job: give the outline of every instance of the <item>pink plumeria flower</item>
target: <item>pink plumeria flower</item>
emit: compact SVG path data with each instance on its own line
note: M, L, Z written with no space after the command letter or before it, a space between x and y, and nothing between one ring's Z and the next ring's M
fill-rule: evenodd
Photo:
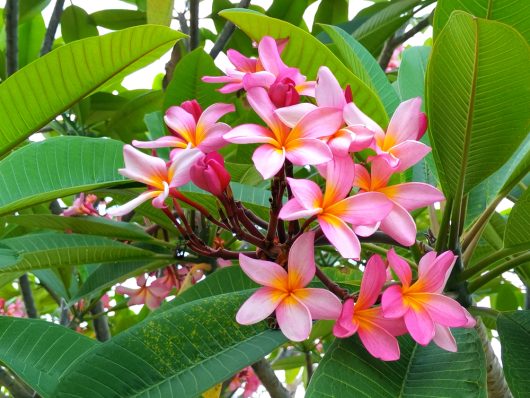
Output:
M117 208L108 209L107 213L112 216L122 216L128 213L149 199L153 199L152 203L154 207L162 208L165 206L164 201L168 196L171 188L176 188L185 184L190 181L190 168L202 154L198 149L189 149L181 151L175 156L169 167L167 167L165 161L159 158L145 154L129 145L124 145L124 156L125 168L118 170L120 174L131 179L148 185L148 190L129 202Z
M395 70L399 68L401 63L401 54L404 49L404 45L399 45L401 46L396 47L393 52L388 64L385 70L385 72L390 72Z
M258 388L261 384L261 382L254 372L251 366L249 366L238 373L232 380L229 385L228 389L231 391L235 391L239 388L244 384L243 398L250 398L256 392Z
M96 195L90 194L86 196L82 192L74 201L72 205L63 211L62 216L68 217L86 215L99 216L99 212L94 208L94 204L98 199Z
M164 286L152 286L154 285L147 286L147 281L145 275L143 275L136 278L136 282L139 288L135 289L129 288L122 286L117 286L115 290L116 293L129 296L128 306L144 304L150 309L153 310L159 307L170 291Z
M8 316L17 317L21 318L26 316L25 308L24 303L21 299L17 297L15 301L9 304L5 313Z
M309 103L303 103L279 109L275 112L285 124L292 127L307 113L319 107L328 107L334 109L339 114L346 126L341 125L340 128L325 138L335 156L346 156L350 152L355 152L367 148L372 144L374 137L374 132L363 125L359 125L357 118L351 118L352 112L349 108L353 106L350 100L329 68L322 66L319 70L315 91L316 105Z
M399 184L388 186L389 180L393 173L393 170L383 158L374 158L371 164L371 175L362 165L355 164L355 176L353 185L360 188L360 192L380 192L393 202L393 209L381 222L371 226L360 226L354 229L358 235L365 236L369 236L378 228L400 243L406 246L410 246L415 243L417 230L415 222L409 212L416 209L445 200L444 195L436 188L428 184L415 182Z
M166 290L169 292L175 287L178 289L180 286L180 282L177 273L173 267L174 266L169 266L164 269L162 275L152 282L150 286L155 287L161 288L163 291Z
M253 259L241 254L239 258L241 267L246 274L255 282L265 286L260 288L242 305L236 316L237 322L244 325L250 325L263 320L275 311L278 324L284 335L293 341L302 341L308 338L312 327L312 319L337 319L340 313L341 304L338 298L328 290L317 288L306 288L313 278L316 270L314 259L314 232L309 232L302 235L294 242L289 252L288 261L288 271L275 263L268 261Z
M297 166L314 165L327 162L332 159L332 154L328 146L318 138L328 135L336 130L342 121L339 115L331 108L319 108L305 115L297 124L290 128L283 124L274 112L276 108L270 99L265 89L261 87L254 87L248 91L247 99L252 107L263 120L269 128L254 124L244 124L236 127L223 136L227 141L238 144L258 143L263 144L256 149L252 158L256 168L265 179L273 177L282 167L286 158Z
M190 176L193 183L200 188L216 196L220 196L226 189L230 182L231 177L224 164L224 159L218 152L211 152L197 160L197 162L190 168Z
M356 304L353 298L347 299L344 304L341 314L333 330L334 335L340 338L345 338L357 333L361 341L371 355L382 360L391 361L399 359L400 355L399 345L395 336L407 333L402 320L390 320L383 317L381 307L373 307L377 300L386 281L386 267L379 255L374 255L367 262L361 284L359 295Z
M396 110L392 117L388 127L386 133L372 120L367 116L352 103L347 110L349 121L373 131L375 135L375 144L374 148L378 156L384 158L394 170L396 172L404 171L418 162L422 159L431 151L430 147L418 141L422 137L426 130L427 126L427 119L425 114L421 110L422 99L418 97L401 103Z
M172 106L166 112L164 120L173 135L162 137L153 141L148 142L133 140L133 145L140 148L152 148L173 147L177 149L171 152L171 159L181 150L188 148L197 148L205 154L220 149L228 143L221 137L230 130L230 126L224 123L217 121L223 116L235 110L235 106L231 104L218 103L210 106L203 111L196 100L183 102L180 106Z
M352 186L354 167L351 157L335 158L326 165L327 178L324 196L318 186L314 181L288 178L288 183L291 188L294 198L288 201L282 208L279 214L279 218L285 220L294 220L316 216L319 224L324 234L344 258L360 259L360 243L355 233L347 224L362 225L369 225L380 221L392 210L392 203L383 194L375 192L361 193L347 198Z
M387 288L382 297L382 306L384 317L391 319L398 319L403 317L407 329L414 340L422 345L426 345L432 340L439 346L444 349L455 352L458 348L448 327L473 327L475 322L469 313L456 301L442 294L443 290L456 260L456 256L450 251L446 251L438 256L436 252L430 252L423 256L419 263L417 281L411 284L412 280L412 273L409 265L391 249L387 255L389 263L403 285L394 285Z

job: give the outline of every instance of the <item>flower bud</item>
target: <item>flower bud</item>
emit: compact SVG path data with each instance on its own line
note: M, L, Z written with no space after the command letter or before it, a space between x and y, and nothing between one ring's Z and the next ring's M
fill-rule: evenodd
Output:
M269 96L274 105L279 108L285 107L293 105L298 104L300 100L300 95L296 90L294 81L288 78L285 78L272 84L269 89Z
M198 121L203 111L199 103L195 100L190 100L182 103L181 106L183 109L194 117L195 122L199 122Z
M222 156L216 152L211 152L198 160L190 169L190 175L193 183L200 188L217 196L221 195L228 185L231 177L224 166L224 160Z

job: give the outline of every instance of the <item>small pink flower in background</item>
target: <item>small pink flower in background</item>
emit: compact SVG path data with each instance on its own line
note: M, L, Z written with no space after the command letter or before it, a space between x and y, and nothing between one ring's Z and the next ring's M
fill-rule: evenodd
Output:
M260 87L255 87L248 91L247 99L252 107L269 128L254 124L244 124L236 127L223 136L227 141L238 144L258 143L263 144L256 149L252 158L256 168L265 179L273 177L282 167L286 159L297 165L304 166L325 163L332 159L332 154L328 146L318 138L329 135L336 131L342 122L341 117L333 108L319 108L308 113L303 117L291 128L282 123L275 113L276 109L265 89Z
M359 294L356 304L353 298L346 299L341 314L333 330L334 335L340 338L345 338L357 333L361 341L371 355L382 360L391 361L399 359L400 355L399 345L395 336L406 334L406 329L401 319L395 320L384 319L381 307L373 307L377 300L386 281L386 267L379 255L373 255L367 263L362 280Z
M170 291L167 287L162 285L156 286L151 285L147 287L147 280L144 274L136 278L136 282L139 288L135 289L129 288L122 286L116 286L116 293L129 296L128 305L135 305L144 304L151 310L158 308Z
M152 204L159 209L165 206L164 202L169 194L169 190L183 185L190 181L190 168L202 154L198 149L190 149L179 151L173 160L168 168L165 161L159 158L145 154L129 145L124 145L124 154L125 168L119 169L120 174L131 179L148 185L148 190L129 202L117 208L112 208L107 210L107 214L114 216L122 216L128 213L149 199L153 199Z
M239 388L244 384L243 398L250 398L257 390L261 383L259 379L250 366L249 366L238 373L231 381L228 388L232 392L237 390Z
M399 45L401 46L396 47L393 52L390 59L388 64L385 70L385 72L390 72L400 67L401 61L401 54L404 49L404 45Z
M110 296L109 298L108 294L104 294L100 299L101 303L102 301L103 306L105 309L109 309L110 307Z
M167 290L168 294L173 288L179 289L181 283L178 272L173 266L168 266L162 271L162 275L152 282L150 286L152 287L159 288L163 291Z
M244 325L250 325L263 320L275 311L278 324L284 335L293 341L302 341L308 338L312 327L312 319L337 319L340 313L341 304L338 298L328 290L317 288L306 288L313 278L316 270L314 259L314 232L308 232L300 236L294 243L290 250L288 258L288 271L275 263L268 261L253 259L241 254L239 258L241 267L246 274L255 282L265 286L260 288L242 305L236 316L237 322Z
M354 103L350 103L347 111L350 122L363 126L374 132L375 142L375 149L377 156L385 159L395 172L400 172L405 170L417 163L422 159L431 151L430 147L418 141L422 137L426 130L427 126L427 119L425 114L421 110L421 98L417 97L401 103L396 110L392 117L388 127L386 133L372 120L361 111Z
M360 192L379 192L383 194L393 203L393 207L391 211L381 222L371 226L361 226L354 229L358 235L365 236L371 235L378 227L383 231L400 243L407 246L411 246L416 241L416 225L412 217L409 212L416 209L444 200L444 195L437 189L429 184L413 182L387 186L388 182L394 171L383 158L376 157L371 164L371 175L362 165L355 164L355 176L353 185L360 188Z
M231 260L218 258L216 261L218 267L220 268L224 268L232 265L233 264Z
M382 297L382 306L384 317L391 319L398 319L403 317L407 329L414 340L422 345L426 345L432 340L443 349L453 352L457 351L456 343L448 327L473 327L476 323L469 313L456 301L442 294L443 290L456 260L456 256L452 252L447 251L439 255L435 252L430 252L423 256L419 263L417 281L411 285L412 273L408 264L391 249L387 256L389 263L401 282L402 286L392 285L386 289Z
M63 211L62 216L68 217L75 216L89 215L94 216L99 216L99 212L94 208L94 204L98 199L96 195L90 194L85 196L82 192L74 201L72 205Z
M0 315L4 315L13 317L17 317L21 318L26 316L25 307L23 302L18 296L15 300L6 306L6 302L4 298L0 298Z
M326 165L326 187L324 196L315 181L287 178L294 197L283 206L279 214L279 218L285 220L294 220L315 216L324 234L344 258L359 259L361 248L359 240L347 223L355 225L369 225L378 222L386 217L393 207L392 203L382 194L376 192L362 193L347 198L352 186L354 173L353 161L348 157L336 158Z
M224 159L218 152L212 152L198 159L196 163L191 167L190 172L191 181L200 188L216 196L220 196L229 185L231 177L224 165Z
M180 106L172 106L166 112L164 120L173 135L162 137L153 141L141 141L133 140L133 145L140 148L153 148L172 147L177 148L171 152L172 160L182 149L191 148L198 148L201 152L206 153L218 150L228 143L221 137L231 129L227 124L217 121L222 117L228 113L232 112L236 109L233 104L216 103L210 106L203 111L196 100L183 102Z

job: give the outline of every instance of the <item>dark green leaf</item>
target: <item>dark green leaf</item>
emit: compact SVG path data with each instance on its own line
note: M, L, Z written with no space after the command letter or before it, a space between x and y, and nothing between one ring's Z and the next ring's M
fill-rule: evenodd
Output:
M44 20L41 15L36 15L34 18L30 19L25 22L20 24L18 29L19 37L19 67L23 67L38 58L40 54L41 47L46 30Z
M529 248L530 240L530 190L526 189L524 193L515 204L510 213L507 223L504 238L504 247L511 248L519 247L524 250Z
M136 10L114 9L108 9L95 12L91 16L96 25L112 30L119 30L145 24L147 23L147 17L145 12Z
M322 0L319 6L315 15L313 27L313 34L315 34L322 29L316 24L323 24L336 25L343 22L347 21L348 15L348 0Z
M67 43L93 36L97 36L99 35L97 27L89 14L83 8L73 5L71 5L65 9L61 17L61 31L63 39Z

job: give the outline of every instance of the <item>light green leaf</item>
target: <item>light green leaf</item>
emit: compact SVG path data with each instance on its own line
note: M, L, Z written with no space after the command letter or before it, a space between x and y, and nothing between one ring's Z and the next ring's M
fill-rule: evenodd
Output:
M147 259L154 259L165 257L146 250L101 237L86 235L51 233L38 233L25 235L0 241L1 245L16 251L19 257L16 262L0 264L0 272L30 271L31 270L80 265L92 263ZM167 258L172 259L168 254Z
M20 2L19 7L19 21L21 24L26 22L34 17L40 13L49 4L51 0L25 0Z
M120 30L140 25L147 24L147 17L145 12L136 10L114 9L108 9L95 12L91 16L96 25L112 30Z
M0 162L0 215L8 213L59 197L117 184L122 183L126 180L116 171L123 165L122 143L107 139L95 139L83 137L57 137L28 145L15 151Z
M43 17L40 15L36 15L35 17L20 24L18 28L19 38L19 66L22 67L37 59L40 55L41 47L46 30L46 28Z
M99 344L99 343L72 330L46 321L2 316L0 320L0 361L43 397L50 397L60 377L63 376L73 362Z
M501 351L504 374L510 388L511 392L515 398L522 398L530 396L530 385L528 382L528 376L530 373L530 346L528 343L530 340L530 311L518 311L510 313L503 313L497 319L497 325L501 346Z
M323 29L330 37L338 52L337 55L348 68L379 96L384 105L388 115L392 115L399 103L399 98L395 90L394 90L384 72L373 57L362 45L340 28L334 26L324 25Z
M67 43L93 36L97 36L99 35L97 27L91 17L83 8L73 5L71 5L65 9L61 17L61 31L63 39Z
M60 47L18 71L0 85L0 155L14 147L55 117L84 97L107 83L120 79L131 72L147 65L159 57L184 35L161 26L141 26L101 36L77 41Z
M147 22L151 24L158 24L162 25L169 26L171 22L174 5L174 0L147 0Z
M265 322L249 326L240 326L235 320L235 313L249 294L228 294L191 302L149 318L89 352L70 368L69 372L60 382L53 394L55 398L96 396L113 397L194 397L225 380L241 369L255 362L287 340L280 331L268 329Z
M289 42L282 53L282 58L287 65L298 67L308 78L314 80L320 66L324 65L329 67L342 86L350 85L357 104L361 110L382 126L386 126L388 119L383 105L377 95L364 83L349 70L327 47L305 31L286 22L265 16L256 12L241 9L221 11L220 15L231 21L248 35L252 40L257 41L267 34L277 39L284 38L289 38Z
M339 397L401 398L416 397L455 397L487 398L486 379L486 367L483 349L475 329L452 329L458 345L458 352L454 353L443 350L432 343L426 347L418 346L409 336L400 338L401 358L397 361L385 362L371 356L362 345L357 336L346 339L337 339L329 349L317 369L308 388L306 398Z
M501 22L511 26L520 32L525 38L527 42L530 42L530 20L528 16L530 13L530 2L526 1L500 0L475 0L471 1L467 0L438 0L433 25L434 38L437 39L444 26L446 25L453 11L457 10L461 10L477 17Z
M286 3L285 0L274 0L266 13L270 17L283 20L299 27L303 22L303 15L307 7L311 4L315 2L315 0L292 0Z
M529 248L530 242L530 190L526 188L526 190L516 203L510 213L507 223L504 238L504 246L508 248L513 248L520 247L524 250Z
M347 21L348 15L348 0L322 0L317 9L314 20L312 32L314 34L322 30L322 28L317 24L323 24L336 25L343 22Z
M466 193L501 167L509 158L527 135L528 127L528 110L530 106L530 69L526 67L530 62L530 49L518 33L511 28L498 22L476 19L462 12L455 12L435 43L427 72L427 105L429 120L429 131L438 172L445 195L453 198L457 192Z

